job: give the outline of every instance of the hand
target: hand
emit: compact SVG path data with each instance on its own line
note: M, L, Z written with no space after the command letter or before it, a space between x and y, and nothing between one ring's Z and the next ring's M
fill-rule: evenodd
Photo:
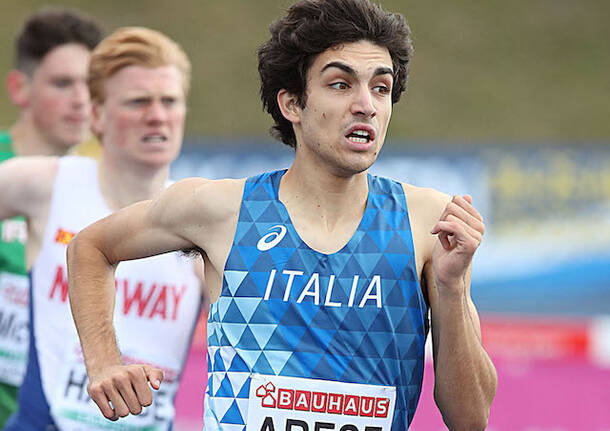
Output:
M115 421L120 417L124 417L131 413L135 415L142 413L142 408L151 405L153 399L151 390L148 384L149 382L153 389L158 390L163 379L163 372L148 365L138 364L130 365L116 365L107 367L98 374L91 373L87 390L90 396L106 418Z
M448 290L452 293L462 294L464 290L464 280L473 256L481 241L485 230L482 217L472 205L472 197L468 195L463 196L455 195L447 205L438 222L431 230L431 234L438 234L438 241L435 245L432 258L435 280L440 293Z

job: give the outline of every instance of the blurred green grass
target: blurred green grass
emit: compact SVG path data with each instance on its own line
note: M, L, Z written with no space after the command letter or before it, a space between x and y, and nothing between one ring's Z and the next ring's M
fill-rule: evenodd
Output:
M404 13L412 29L416 48L407 93L395 108L389 135L393 139L465 140L486 145L490 140L537 140L541 142L592 141L608 142L610 135L610 51L607 46L610 39L610 2L603 0L572 1L568 0L473 0L428 2L411 0L386 0L381 2L386 9ZM191 136L265 137L271 121L262 111L258 95L258 77L256 67L256 49L268 36L268 25L292 2L285 0L237 0L219 1L175 0L170 2L158 0L107 1L67 0L59 3L35 0L0 0L0 69L7 71L12 65L14 35L27 14L45 5L61 5L80 9L102 20L108 31L123 25L144 25L163 31L179 42L191 57L193 64L193 82L186 133ZM0 97L0 125L10 125L16 113L6 96Z

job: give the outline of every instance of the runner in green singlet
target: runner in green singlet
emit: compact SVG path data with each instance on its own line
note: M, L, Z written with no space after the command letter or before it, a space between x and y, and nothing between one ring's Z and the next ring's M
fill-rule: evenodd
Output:
M0 368L0 414L0 424L4 423L10 413L16 408L17 386L3 381L11 377L11 370L14 374L14 368L19 368L22 372L25 362L25 351L21 349L11 349L5 346L13 337L17 343L27 341L27 333L22 329L24 324L27 331L27 322L15 322L15 316L10 311L6 300L7 290L14 291L19 289L16 285L24 286L27 294L27 276L25 268L25 223L22 217L10 220L0 222L0 232L2 233L0 243L0 287L1 291L0 304L0 324L2 328L0 335L0 360L2 364ZM0 162L14 156L10 134L0 131Z
M0 162L16 156L35 155L63 155L72 147L85 139L89 133L90 100L86 83L88 64L90 52L98 43L102 34L100 26L89 18L71 11L55 9L48 9L34 14L27 19L16 39L16 67L8 73L6 83L9 97L19 111L17 120L9 130L0 132ZM28 323L29 284L26 269L26 257L25 242L27 234L26 224L23 218L0 221L0 429L16 408L17 393L25 371L29 338Z

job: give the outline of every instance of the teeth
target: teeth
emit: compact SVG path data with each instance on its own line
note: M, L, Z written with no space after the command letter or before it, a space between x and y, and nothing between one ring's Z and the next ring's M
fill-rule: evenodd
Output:
M367 131L361 130L355 130L352 134L369 138L369 133Z
M350 137L350 139L352 142L361 143L366 143L368 142L368 138L354 137Z
M144 141L147 142L164 142L166 141L166 137L157 135L155 136L148 136L144 138Z

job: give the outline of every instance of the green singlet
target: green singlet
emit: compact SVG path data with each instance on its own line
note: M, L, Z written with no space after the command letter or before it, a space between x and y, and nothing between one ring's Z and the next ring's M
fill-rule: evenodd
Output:
M24 218L20 217L0 222L0 373L0 430L9 416L16 410L18 389L24 374L27 358L27 345L30 337L27 331L28 308L27 304L28 282L25 261L25 241L26 231ZM6 132L0 132L0 162L14 157L10 134Z

